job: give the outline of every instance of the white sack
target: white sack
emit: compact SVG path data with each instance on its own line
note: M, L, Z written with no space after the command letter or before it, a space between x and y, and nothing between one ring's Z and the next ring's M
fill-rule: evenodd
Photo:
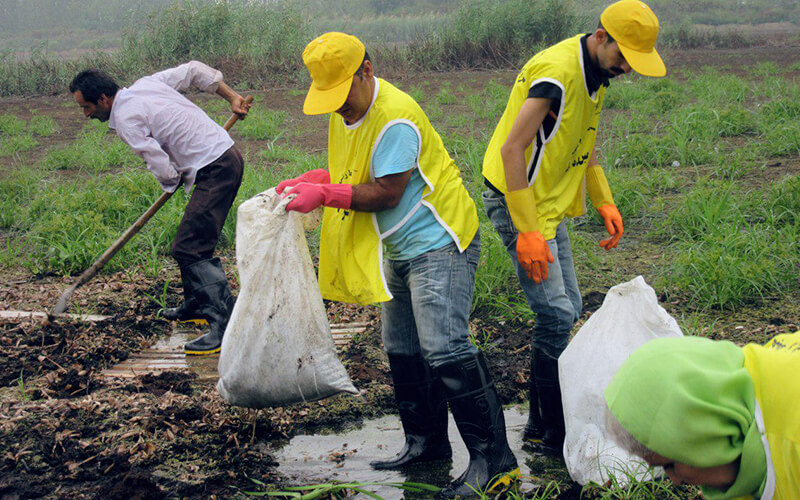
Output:
M285 206L291 198L282 199L272 188L246 201L238 209L236 251L241 289L223 339L218 367L220 377L217 388L222 397L233 405L256 408L317 400L342 392L358 393L336 354L330 328L304 234L301 213L285 211Z
M624 485L629 477L640 481L650 479L646 464L617 445L606 425L604 391L621 365L633 351L654 338L683 336L677 323L659 304L655 292L639 275L632 281L618 285L610 289L600 309L596 311L582 327L559 358L559 372L566 427L566 438L564 448L565 461L571 478L582 485L592 481L603 485L612 473Z

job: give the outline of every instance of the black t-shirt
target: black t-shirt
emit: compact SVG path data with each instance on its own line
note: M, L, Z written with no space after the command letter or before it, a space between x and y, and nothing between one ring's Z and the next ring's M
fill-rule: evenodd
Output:
M586 78L586 83L588 91L593 94L602 86L608 86L609 82L602 74L599 67L595 65L589 56L586 41L589 35L588 33L580 39L584 65L584 74ZM530 88L528 95L529 98L545 98L554 100L551 106L553 113L557 114L560 109L560 102L563 96L561 89L555 84L548 82L540 82Z

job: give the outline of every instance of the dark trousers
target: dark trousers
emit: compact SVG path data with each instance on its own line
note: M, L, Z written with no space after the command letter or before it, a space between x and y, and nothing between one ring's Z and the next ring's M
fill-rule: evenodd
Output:
M198 171L193 192L178 229L172 248L172 255L181 268L202 260L210 259L218 242L228 213L232 205L242 181L244 162L241 155L235 147L231 147L216 160Z

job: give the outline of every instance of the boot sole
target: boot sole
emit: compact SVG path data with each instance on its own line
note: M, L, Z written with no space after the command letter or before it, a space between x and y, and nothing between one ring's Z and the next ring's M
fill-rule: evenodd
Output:
M441 499L476 498L487 498L490 493L492 498L500 498L501 494L510 488L512 484L519 480L521 476L520 468L517 467L508 472L498 474L490 480L491 486L485 487L485 490L481 490L473 489L473 486L468 485L470 492L459 494L454 494L454 492L443 493L442 489L435 497Z
M417 459L413 459L402 464L387 464L383 465L379 463L372 462L369 464L372 469L381 471L388 470L403 470L414 467L420 464L424 464L433 462L448 461L452 461L452 453L445 456L427 458Z
M210 355L219 354L221 350L221 347L217 347L219 348L204 351L192 350L185 349L184 351L185 355L194 356L205 356Z
M191 318L193 319L177 320L176 321L181 324L193 324L199 326L206 326L208 325L208 321L204 319L200 318Z

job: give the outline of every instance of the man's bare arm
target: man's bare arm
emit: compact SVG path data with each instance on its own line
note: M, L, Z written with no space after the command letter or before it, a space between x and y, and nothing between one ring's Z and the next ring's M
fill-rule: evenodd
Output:
M222 80L218 85L216 93L228 101L231 105L232 112L238 115L240 119L245 119L251 105L246 103L244 98L225 83Z
M527 172L527 165L525 159L525 151L534 139L540 128L544 119L549 111L552 100L547 98L527 98L517 116L507 139L501 149L501 155L503 160L506 179L506 186L510 192L528 187Z
M355 211L377 212L396 207L400 201L411 176L412 169L405 172L385 176L378 178L373 182L353 186L353 193L351 207Z

